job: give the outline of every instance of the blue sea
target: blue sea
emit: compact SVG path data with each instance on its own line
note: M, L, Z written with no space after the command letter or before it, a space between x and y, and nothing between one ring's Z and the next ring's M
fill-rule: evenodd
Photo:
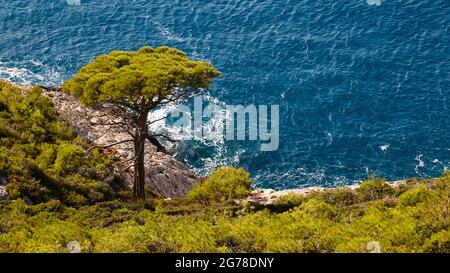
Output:
M273 152L261 152L259 142L216 141L180 143L177 157L204 174L221 165L243 166L252 174L257 186L280 189L310 186L332 186L356 183L373 173L390 180L412 177L430 177L440 175L450 163L450 1L446 0L226 0L174 0L0 0L0 77L19 83L59 85L96 56L116 49L135 50L144 45L157 46L166 45L182 49L193 59L208 60L223 73L223 77L215 81L207 97L210 103L272 105L280 105L280 148Z

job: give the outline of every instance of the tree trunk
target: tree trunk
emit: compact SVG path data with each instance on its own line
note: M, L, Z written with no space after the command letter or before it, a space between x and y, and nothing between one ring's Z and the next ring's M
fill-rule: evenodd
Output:
M145 183L145 168L144 164L145 146L145 137L142 136L142 134L139 134L134 141L135 156L134 169L134 177L133 196L134 200L138 201L139 200L146 200Z
M145 149L145 143L148 135L148 131L147 120L148 112L146 112L141 114L139 125L139 129L134 138L134 152L135 150L134 174L133 197L135 201L146 200L145 177L145 167L144 163Z

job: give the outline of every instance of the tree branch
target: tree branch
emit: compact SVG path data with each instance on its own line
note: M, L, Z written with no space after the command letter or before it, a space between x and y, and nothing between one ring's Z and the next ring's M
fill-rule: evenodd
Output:
M100 173L105 173L107 171L111 169L119 166L123 164L136 159L136 157L133 157L119 162L117 162L111 165L111 166L107 168L103 171Z
M55 86L50 86L38 85L38 87L47 91L57 91L57 92L61 91L61 87Z
M128 166L120 171L122 173L126 171L132 167L135 167L135 164L132 164Z
M146 122L148 123L146 124L150 125L154 123L165 119L171 115L169 114L161 118L154 120Z
M153 134L148 136L150 137L154 137L152 138L158 137L162 137L169 141L169 142L176 143L179 141L173 139L166 135L161 133L157 134Z
M99 145L92 146L86 150L86 153L88 153L94 149L96 148L107 149L105 148L110 148L117 145L124 143L131 142L135 141L131 139L127 139L129 140L124 140L114 143L103 146Z

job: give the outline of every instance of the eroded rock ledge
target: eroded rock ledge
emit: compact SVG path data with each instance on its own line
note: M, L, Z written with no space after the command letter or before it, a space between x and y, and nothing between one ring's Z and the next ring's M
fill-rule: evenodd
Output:
M51 99L54 103L57 111L63 120L69 123L79 135L91 144L97 146L107 146L130 138L127 133L116 126L107 125L117 120L107 109L95 109L82 106L75 97L56 90L44 89L43 94ZM149 190L163 198L171 198L184 196L200 179L198 175L188 169L188 167L169 155L161 152L157 152L157 148L147 140L145 157L146 179L146 183ZM117 145L112 148L119 158L119 162L133 157L133 144L130 142ZM116 167L125 178L126 183L131 187L133 180L133 168L122 171L125 167L125 163Z
M293 194L297 195L306 196L314 192L319 192L336 189L335 188L313 187L304 187L306 188L290 189L283 190L263 189L256 189L250 192L250 196L246 199L244 201L251 204L264 205L269 205L275 203L279 198L289 194ZM407 182L407 180L398 180L394 181L385 181L393 187L397 187ZM358 188L361 184L356 184L349 186L343 186L353 190Z

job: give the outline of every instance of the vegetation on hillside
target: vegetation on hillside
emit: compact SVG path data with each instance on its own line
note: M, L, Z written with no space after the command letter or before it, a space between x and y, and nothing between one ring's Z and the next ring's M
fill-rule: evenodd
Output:
M155 48L145 46L136 51L113 51L108 54L98 56L94 61L80 69L76 75L62 86L62 91L74 95L85 105L111 109L116 116L120 117L120 121L108 122L110 126L116 126L122 128L129 136L128 142L133 142L134 156L128 159L134 163L133 200L146 200L144 159L145 149L145 144L147 140L158 143L157 137L149 132L149 114L152 109L167 103L177 103L184 99L200 94L208 88L214 78L221 75L209 62L191 60L183 51L164 46ZM164 136L158 133L158 137ZM165 137L170 139L170 135Z
M185 198L169 200L157 200L135 203L126 198L130 193L117 186L121 180L109 171L113 159L104 156L100 149L87 154L87 145L75 135L69 126L59 120L50 100L44 97L38 87L27 93L4 82L0 82L0 181L6 181L10 200L0 201L0 252L68 252L68 242L79 241L82 252L368 252L367 244L378 241L383 252L450 252L450 172L439 178L426 180L411 180L404 184L394 187L372 176L357 189L337 188L302 196L289 194L266 206L253 204L245 201L252 183L247 172L241 169L231 168L220 168L201 184L195 187Z
M218 203L207 205L190 204L181 200L169 201L158 201L154 207L118 201L104 202L76 209L62 205L60 201L54 200L34 206L27 205L21 200L0 203L0 252L67 252L67 244L72 241L79 241L82 252L368 252L367 244L374 241L379 242L382 252L450 252L450 219L449 214L450 174L441 178L427 181L412 181L398 188L391 188L391 193L380 196L375 200L368 201L365 193L344 188L331 190L300 198L301 202L278 203L269 207L256 208L249 205L237 205L229 203Z
M110 185L120 185L120 178L112 173L110 167L114 158L106 158L99 148L87 153L88 146L84 141L77 137L72 128L59 119L51 100L42 95L41 90L37 87L25 93L19 88L8 83L0 81L0 178L7 183L6 187L11 200L21 198L30 203L39 203L46 202L52 199L57 199L66 205L84 205L102 201L112 200L116 193ZM121 188L116 186L116 190Z

